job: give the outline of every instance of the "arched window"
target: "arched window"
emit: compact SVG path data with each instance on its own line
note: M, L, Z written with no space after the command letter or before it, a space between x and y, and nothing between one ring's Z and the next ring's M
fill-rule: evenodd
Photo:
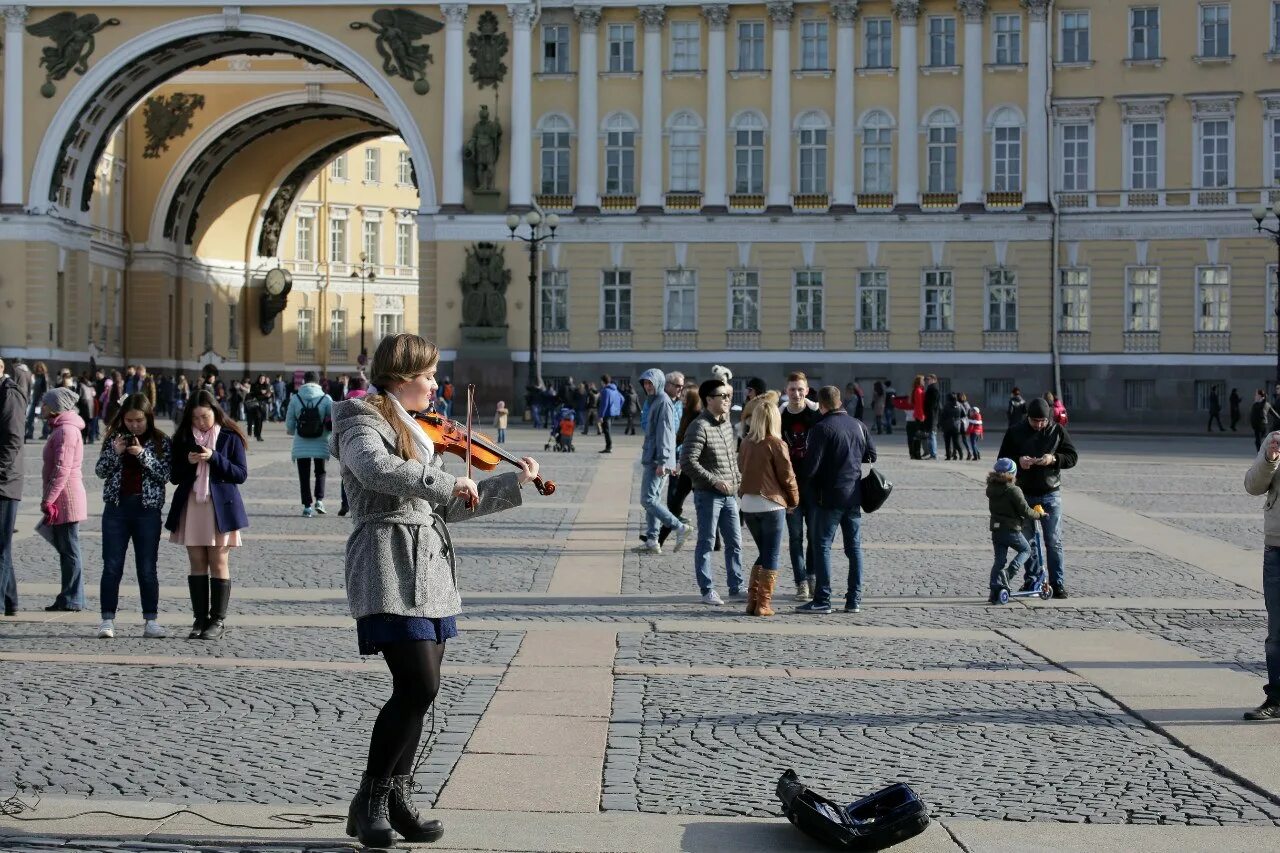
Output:
M877 110L868 114L864 119L862 125L862 192L869 194L893 193L892 160L892 119L887 113Z
M764 190L764 154L765 122L763 116L756 112L746 112L737 117L733 123L734 137L734 194L762 194Z
M701 169L701 124L696 115L688 111L681 111L672 117L668 125L669 131L670 165L670 189L674 192L696 192L700 189Z
M996 111L991 120L992 146L992 190L998 192L1020 192L1022 188L1022 118L1014 108L1005 107Z
M803 194L820 194L827 192L827 145L828 123L824 115L816 111L810 111L801 116L798 122L799 192Z
M605 121L605 195L613 196L622 195L635 195L635 146L636 124L630 116L624 113L615 113Z
M928 161L927 193L955 193L957 184L957 119L949 110L939 109L931 113L926 122L927 131Z
M539 124L541 139L541 194L567 195L570 191L570 148L571 126L568 120L562 116L554 114L545 117Z

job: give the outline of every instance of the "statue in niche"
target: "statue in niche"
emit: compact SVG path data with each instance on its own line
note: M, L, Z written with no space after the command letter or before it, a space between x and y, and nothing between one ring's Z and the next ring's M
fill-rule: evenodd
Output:
M480 242L467 250L464 272L459 282L463 293L462 314L462 325L472 327L506 327L505 292L510 283L512 275L510 270L506 268L503 249L491 242Z
M51 39L55 45L43 48L39 66L46 69L46 80L39 91L44 98L52 98L56 93L55 81L62 81L72 70L81 76L88 71L88 60L96 48L95 35L107 27L121 25L119 18L109 18L103 21L94 13L79 15L72 11L64 11L26 28L28 33L35 37Z
M478 31L471 34L468 39L470 53L474 60L469 68L474 82L482 89L489 85L496 90L498 85L505 77L508 68L502 61L508 50L508 36L504 33L499 32L499 21L492 11L485 11L478 20Z
M146 143L142 157L150 159L159 158L161 153L168 150L170 141L181 137L191 127L194 113L205 106L205 97L200 94L175 93L169 96L154 96L146 100L144 107L144 124Z
M373 23L354 22L349 25L352 30L368 29L376 34L375 48L383 60L383 71L390 76L397 76L412 83L415 94L424 95L429 92L429 84L426 78L426 68L433 60L429 45L414 43L423 37L440 31L444 24L409 9L397 8L376 10L372 16Z
M478 192L495 192L496 165L499 157L502 134L501 126L496 118L490 118L488 106L480 106L480 118L474 127L470 140L464 146L464 161L465 175L472 189Z

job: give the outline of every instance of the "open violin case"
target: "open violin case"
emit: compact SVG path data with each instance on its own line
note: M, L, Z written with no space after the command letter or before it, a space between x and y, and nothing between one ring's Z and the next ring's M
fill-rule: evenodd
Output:
M836 849L854 851L878 851L902 842L923 832L930 822L925 805L911 788L903 783L894 784L845 806L837 804L810 790L790 768L779 779L776 792L788 820L805 834Z

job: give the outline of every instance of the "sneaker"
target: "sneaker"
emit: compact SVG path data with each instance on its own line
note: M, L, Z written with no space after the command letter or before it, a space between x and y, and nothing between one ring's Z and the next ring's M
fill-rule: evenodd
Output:
M1030 592L1036 590L1039 586L1038 582L1035 578L1024 580L1024 581L1020 589L1021 592Z
M830 603L822 603L811 601L809 603L795 607L795 612L806 614L829 614L833 611Z
M113 639L115 636L113 619L103 619L97 633L97 638L102 639Z
M1064 584L1052 584L1053 598L1056 599L1065 599L1070 598Z
M310 506L304 506L302 510L302 516L306 518L312 518L314 515L314 509Z
M661 545L656 542L644 544L636 549L636 552L643 555L652 555L659 556L663 554Z
M167 637L167 631L155 620L146 620L144 626L143 637L149 639L161 639Z
M803 602L811 601L812 595L807 580L806 581L802 581L796 585L796 593L793 600Z
M728 596L728 600L739 601L745 601L747 598L747 593L740 589L738 590L731 590Z
M854 603L856 604L846 604L844 607L844 613L860 613L862 609L860 604Z
M1257 708L1246 712L1242 715L1244 720L1253 721L1276 721L1280 720L1280 701L1273 701L1269 700Z
M707 605L720 606L724 604L724 602L714 589L712 589L701 596L701 603Z
M338 513L339 517L345 517L349 512L349 506L343 505L340 509Z
M322 515L327 513L324 504L322 500L317 500L314 506L315 512Z
M989 594L988 600L988 604L992 605L996 605L1000 604L1000 594L1001 590L997 589L992 589Z
M680 529L676 532L676 540L673 549L673 553L681 550L685 543L693 532L692 526L686 523L682 525Z

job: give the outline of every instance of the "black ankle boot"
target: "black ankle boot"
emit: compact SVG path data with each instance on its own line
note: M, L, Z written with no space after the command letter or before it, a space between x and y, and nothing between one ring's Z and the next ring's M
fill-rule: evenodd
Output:
M440 820L424 820L412 802L412 777L408 775L391 776L392 788L389 804L389 820L393 829L411 843L427 843L439 840L444 835L444 828Z
M189 575L188 579L190 596L194 615L194 621L188 639L199 639L209 620L209 602L210 596L209 575Z
M366 775L362 779L361 785L349 808L346 832L348 836L357 838L365 847L384 848L394 845L394 833L389 820L389 803L392 787L390 778L373 778Z
M199 635L202 640L217 640L221 638L224 632L224 624L229 602L231 584L230 579L210 578L210 598L209 617L205 627Z

